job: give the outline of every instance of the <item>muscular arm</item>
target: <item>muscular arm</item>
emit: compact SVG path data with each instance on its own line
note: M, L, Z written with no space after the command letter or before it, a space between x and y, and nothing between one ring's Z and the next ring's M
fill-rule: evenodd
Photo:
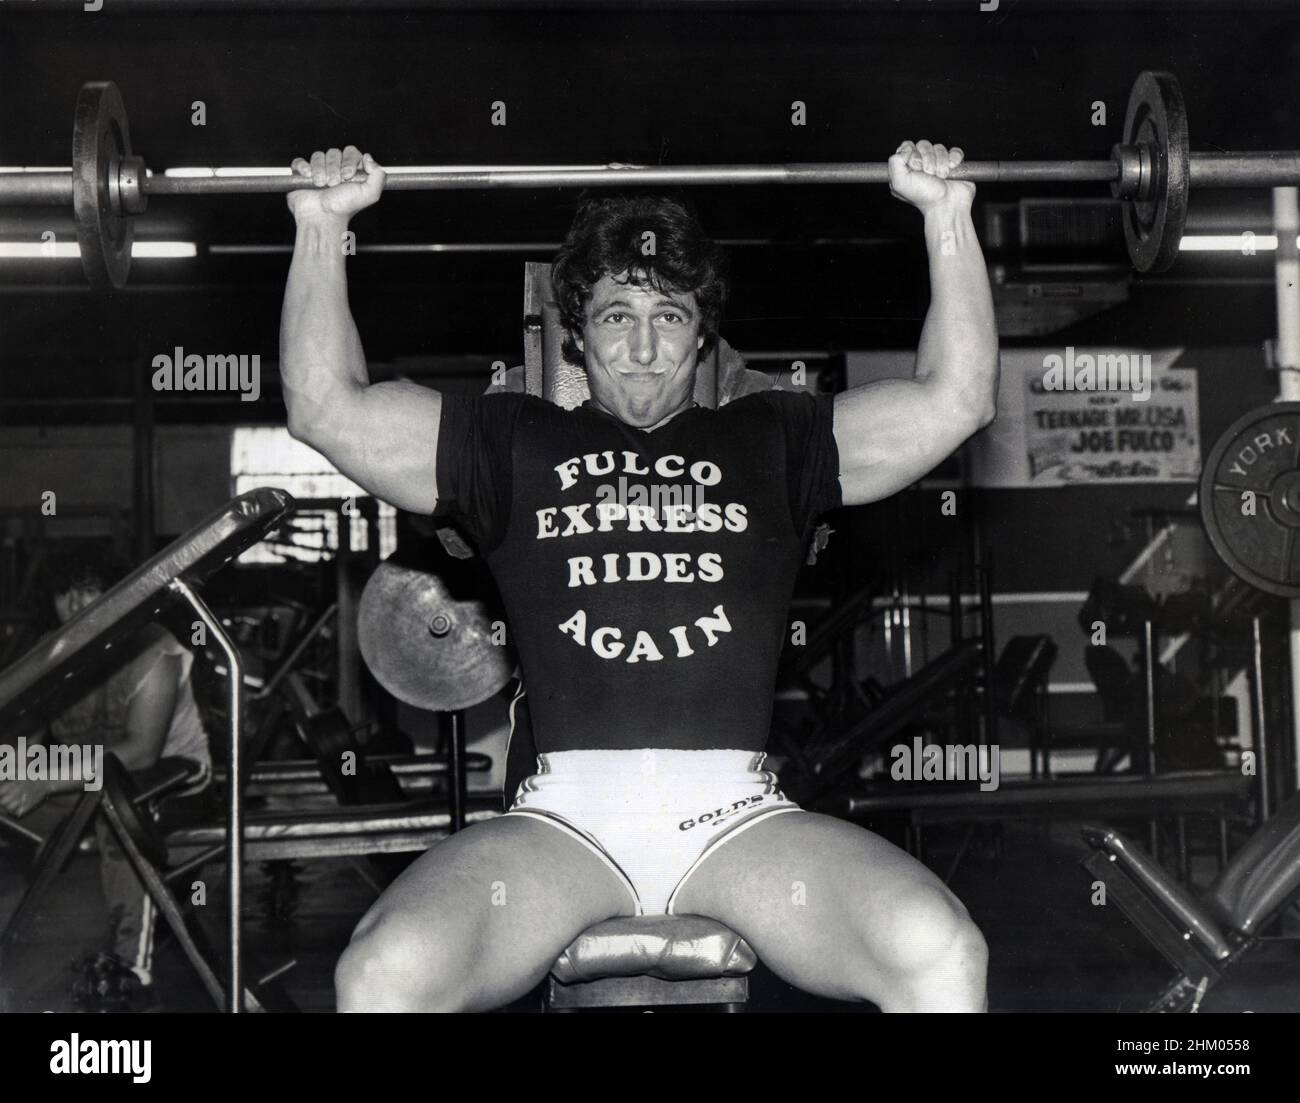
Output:
M994 418L998 375L998 346L992 299L984 259L971 220L972 185L947 182L950 190L942 199L922 207L931 281L931 300L919 344L914 376L911 380L884 380L848 390L835 398L834 433L840 456L840 480L844 505L858 505L884 498L915 482Z
M437 505L435 458L442 397L434 390L408 382L370 383L361 341L348 304L342 236L352 213L376 199L382 188L382 170L371 171L367 184L341 182L338 159L317 180L323 191L308 190L290 193L297 224L295 246L282 310L280 363L290 434L324 454L341 471L369 493L402 509L428 513ZM318 162L313 158L313 178Z

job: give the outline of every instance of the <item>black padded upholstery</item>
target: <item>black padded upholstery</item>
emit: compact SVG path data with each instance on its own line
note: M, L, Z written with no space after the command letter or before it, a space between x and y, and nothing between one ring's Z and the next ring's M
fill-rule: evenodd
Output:
M1285 802L1267 823L1253 834L1223 870L1208 894L1206 902L1224 924L1246 934L1255 934L1300 893L1300 792Z
M1083 839L1094 849L1104 852L1120 865L1165 912L1183 927L1189 937L1213 960L1222 960L1231 955L1232 946L1216 919L1178 884L1174 876L1117 832L1106 827L1086 825L1082 829Z

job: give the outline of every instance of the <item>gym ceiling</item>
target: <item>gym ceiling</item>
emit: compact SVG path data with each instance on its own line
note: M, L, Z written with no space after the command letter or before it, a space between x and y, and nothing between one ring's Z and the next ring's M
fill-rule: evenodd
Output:
M1141 68L1172 70L1186 95L1192 149L1300 148L1300 12L1279 3L1000 2L998 12L982 13L976 0L885 0L873 3L462 4L458 3L190 3L107 0L98 14L72 4L6 2L0 10L0 164L68 165L74 97L84 80L111 79L122 89L134 146L151 167L277 165L311 149L353 142L391 164L701 163L884 160L903 137L943 139L978 159L1105 158L1120 132L1130 84ZM105 297L89 293L76 260L0 260L0 399L130 393L130 363L172 345L275 356L278 310L293 228L282 197L254 196L155 198L137 224L137 240L196 242L197 258L136 261L128 289ZM690 192L709 231L730 242L736 286L724 331L738 348L758 350L872 348L914 345L927 291L918 220L882 187L698 188ZM523 260L545 257L568 225L576 191L393 193L354 223L362 253L350 262L353 303L372 360L500 355L518 363ZM1182 258L1171 273L1142 279L1128 310L1101 316L1098 336L1156 343L1256 343L1272 329L1271 257L1210 256ZM0 207L0 241L38 241L45 228L70 241L71 211ZM1189 223L1234 224L1235 212L1266 211L1267 193L1192 194ZM367 252L370 245L472 245L476 251ZM1033 195L1106 196L1104 184L1035 188ZM1013 202L1025 189L983 186L980 199ZM793 100L807 104L807 126L790 125ZM1094 100L1109 108L1108 126L1091 125ZM507 126L491 126L492 102L506 103ZM192 125L194 101L205 104L206 126ZM1119 242L1113 258L1121 275L1127 265Z

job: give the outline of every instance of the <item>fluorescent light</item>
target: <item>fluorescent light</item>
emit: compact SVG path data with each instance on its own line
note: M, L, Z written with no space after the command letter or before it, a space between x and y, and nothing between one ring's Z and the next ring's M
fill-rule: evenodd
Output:
M166 241L132 242L132 258L168 259L192 258L197 256L197 245L192 242Z
M80 256L79 247L76 242L53 242L49 243L27 242L0 242L0 258L27 259L74 259Z
M74 241L48 243L30 242L0 242L0 259L78 259L80 255L79 244ZM138 241L132 243L132 257L154 259L192 258L197 256L197 245L192 242L162 241Z
M0 174L27 173L48 173L63 172L70 173L72 169L68 166L30 166L8 167L0 166Z
M1247 253L1246 244L1250 244L1256 252L1272 251L1278 249L1278 240L1276 234L1257 233L1251 238L1247 238L1244 233L1235 235L1184 235L1179 244L1180 251L1210 251Z

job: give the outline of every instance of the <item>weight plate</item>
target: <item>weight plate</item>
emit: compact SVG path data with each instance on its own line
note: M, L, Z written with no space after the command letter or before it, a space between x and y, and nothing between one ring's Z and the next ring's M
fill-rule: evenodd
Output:
M130 267L133 232L133 218L114 209L110 181L115 188L118 162L131 153L128 125L124 106L116 85L111 82L89 82L82 86L76 101L72 157L73 202L79 245L83 268L92 287L100 290L124 287Z
M1236 421L1213 445L1203 467L1199 490L1199 505L1206 533L1217 554L1237 576L1257 588L1282 597L1300 598L1300 402L1285 402L1257 408Z
M383 561L367 582L358 607L357 625L359 649L373 676L397 699L424 710L449 711L471 707L498 692L509 679L514 665L503 645L494 641L494 629L483 602L454 600L440 577Z
M1123 224L1127 246L1134 266L1141 272L1167 270L1177 257L1186 219L1190 173L1190 160L1186 110L1181 91L1172 73L1145 71L1140 73L1131 90L1125 120L1124 143L1146 149L1150 155L1150 183L1146 198L1127 199L1123 205Z

